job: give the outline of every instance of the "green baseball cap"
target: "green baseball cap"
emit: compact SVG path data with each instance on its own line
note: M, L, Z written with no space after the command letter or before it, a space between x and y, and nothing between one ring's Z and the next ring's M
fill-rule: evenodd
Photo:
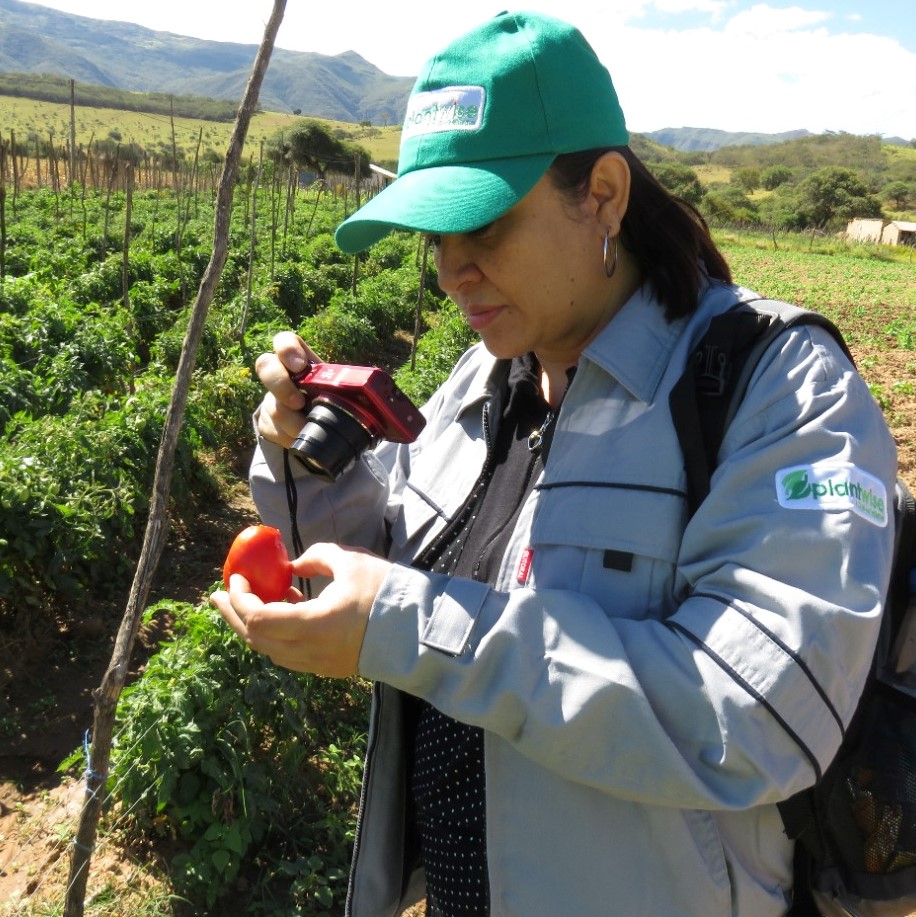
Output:
M426 63L410 95L401 138L398 178L343 222L336 231L337 245L348 254L364 250L396 228L435 233L463 233L485 226L515 205L534 187L558 154L628 144L629 136L611 77L581 33L569 23L534 12L504 12L452 42Z

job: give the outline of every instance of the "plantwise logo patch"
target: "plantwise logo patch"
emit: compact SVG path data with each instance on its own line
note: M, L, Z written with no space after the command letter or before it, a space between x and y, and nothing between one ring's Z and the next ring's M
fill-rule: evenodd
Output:
M798 466L782 469L776 473L775 480L778 501L782 507L790 509L837 509L850 510L875 525L885 527L888 521L888 508L886 488L880 480L852 464L839 462L822 462L809 465Z
M473 131L479 129L482 123L486 93L482 86L453 86L440 89L416 93L408 100L408 108L403 127L403 137L416 136L445 131Z

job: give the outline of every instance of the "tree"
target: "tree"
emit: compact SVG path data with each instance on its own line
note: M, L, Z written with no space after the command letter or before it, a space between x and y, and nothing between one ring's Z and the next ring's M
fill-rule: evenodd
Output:
M761 173L759 169L755 167L740 167L734 171L731 177L731 182L749 194L761 186Z
M802 228L813 227L823 229L853 218L880 218L882 213L879 201L871 195L868 188L858 173L851 169L834 166L829 166L816 170L798 185L799 216L804 224Z
M775 165L771 167L763 170L760 176L761 186L767 190L773 190L791 179L792 175L791 169L783 165Z
M360 162L360 174L368 175L370 159L368 152L357 145L345 142L335 137L322 125L316 121L306 120L278 143L280 155L301 169L312 171L322 175L329 170L345 174L353 174L357 155Z
M911 196L915 196L916 186L903 181L897 180L887 184L881 191L882 199L894 205L895 209L900 210L905 209Z
M652 163L651 170L659 182L671 192L689 203L696 205L702 200L705 190L693 169L675 162Z
M759 222L757 207L737 185L720 185L709 188L700 204L700 212L712 223L740 223L745 224Z

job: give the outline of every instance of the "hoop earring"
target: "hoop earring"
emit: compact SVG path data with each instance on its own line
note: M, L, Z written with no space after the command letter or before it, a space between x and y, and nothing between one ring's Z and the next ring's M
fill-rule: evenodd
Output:
M606 275L609 278L613 277L617 267L618 259L618 241L617 236L613 237L614 246L613 253L613 259L609 262L609 252L610 230L606 234L603 247L603 262Z

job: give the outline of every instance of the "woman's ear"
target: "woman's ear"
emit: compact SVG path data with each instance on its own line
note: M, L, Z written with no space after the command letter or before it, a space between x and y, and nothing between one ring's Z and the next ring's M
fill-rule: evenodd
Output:
M589 192L596 210L596 217L605 230L613 237L618 234L628 205L630 191L631 177L629 165L620 153L612 151L604 154L595 163L591 173Z

